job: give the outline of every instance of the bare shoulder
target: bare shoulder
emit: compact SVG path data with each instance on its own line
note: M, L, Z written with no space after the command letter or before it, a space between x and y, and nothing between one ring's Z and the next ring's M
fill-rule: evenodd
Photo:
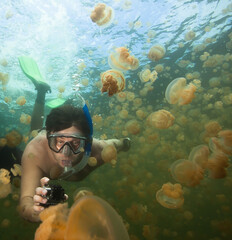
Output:
M31 155L38 156L43 156L47 151L47 139L45 134L38 134L37 136L28 143L24 151L22 160L24 161L29 158L33 156Z

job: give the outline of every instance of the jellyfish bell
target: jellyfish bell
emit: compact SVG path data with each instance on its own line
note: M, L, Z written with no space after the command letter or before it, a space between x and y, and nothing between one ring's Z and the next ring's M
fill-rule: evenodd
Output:
M106 145L103 149L101 153L101 158L102 156L103 161L107 163L112 161L114 158L116 161L117 157L117 152L116 148L112 145Z
M165 97L168 102L168 103L172 104L185 105L191 103L193 99L195 96L194 94L196 90L196 86L191 83L187 85L186 84L186 79L182 77L181 78L177 78L172 81L167 87L165 93Z
M203 178L204 176L204 172L202 168L200 166L193 162L188 160L182 159L180 159L176 161L172 163L172 164L170 167L170 172L174 180L178 182L187 186L194 186L198 185Z
M107 4L102 3L98 3L94 8L94 9L91 13L90 17L93 22L94 22L99 26L105 28L103 27L108 27L112 22L114 18L114 11L111 7L106 5Z
M65 240L88 239L101 239L124 240L129 240L129 236L120 216L118 214L107 202L100 198L96 196L92 196L88 195L90 196L85 196L76 201L70 210L70 213L68 218L66 230L65 235Z
M169 182L165 184L164 183L161 189L156 192L156 199L163 207L171 209L175 209L179 208L183 205L184 201L182 186L179 184L173 184Z
M159 129L166 129L172 126L174 122L175 117L169 112L163 109L158 111L157 111L150 114L147 119L148 125Z
M131 56L127 48L123 47L118 47L120 48L116 48L115 51L110 54L108 58L108 64L109 64L111 68L116 69L120 71L135 70L139 67L139 60L133 56Z
M153 61L157 61L164 57L165 53L166 53L166 49L163 46L159 45L154 45L154 47L153 45L149 51L148 56L149 59Z
M101 74L102 89L100 90L103 92L108 92L109 97L110 96L114 96L113 95L122 91L125 87L125 78L122 72L119 71L114 69L111 69Z
M204 145L199 145L195 147L191 150L191 151L189 155L189 160L197 164L203 169L205 169L207 166L209 156L210 152L208 146Z

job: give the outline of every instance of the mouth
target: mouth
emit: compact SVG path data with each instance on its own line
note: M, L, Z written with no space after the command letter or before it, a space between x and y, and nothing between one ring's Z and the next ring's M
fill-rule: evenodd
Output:
M61 160L61 163L62 167L67 167L72 166L72 161L70 160Z

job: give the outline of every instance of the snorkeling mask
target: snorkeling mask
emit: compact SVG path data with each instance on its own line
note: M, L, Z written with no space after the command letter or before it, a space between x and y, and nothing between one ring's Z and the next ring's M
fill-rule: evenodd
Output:
M71 152L74 154L78 154L82 152L84 152L84 150L86 138L82 136L79 134L75 134L69 135L56 133L48 136L48 144L51 150L52 150L57 153L58 153L62 152L64 155L68 156L72 153Z
M82 158L77 164L70 166L68 166L64 167L64 172L57 178L61 179L65 179L76 173L80 171L87 165L91 152L92 141L93 127L92 120L87 106L84 99L83 98L80 94L76 93L75 93L74 97L73 97L65 102L64 104L69 104L78 107L78 106L82 107L85 116L90 129L90 133L88 137L87 138L77 133L75 135L75 133L70 135L54 133L55 134L48 135L48 142L50 149L57 153L61 152L67 156L68 156L72 153L74 154L78 154L82 152L84 152L84 156Z

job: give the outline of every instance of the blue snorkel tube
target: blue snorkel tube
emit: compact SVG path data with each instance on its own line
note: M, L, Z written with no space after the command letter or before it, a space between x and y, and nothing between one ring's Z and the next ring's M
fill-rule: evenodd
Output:
M76 93L74 97L75 98L70 99L71 101L71 103L69 103L75 107L79 106L82 107L82 108L88 124L89 125L90 133L87 140L87 145L86 143L84 151L85 149L84 155L80 162L78 163L74 166L70 167L66 167L65 166L64 171L59 177L59 179L66 179L73 175L74 174L81 171L87 164L91 153L92 142L93 130L93 126L92 119L89 112L88 108L83 97L78 93ZM67 103L67 105L69 101L68 99Z

